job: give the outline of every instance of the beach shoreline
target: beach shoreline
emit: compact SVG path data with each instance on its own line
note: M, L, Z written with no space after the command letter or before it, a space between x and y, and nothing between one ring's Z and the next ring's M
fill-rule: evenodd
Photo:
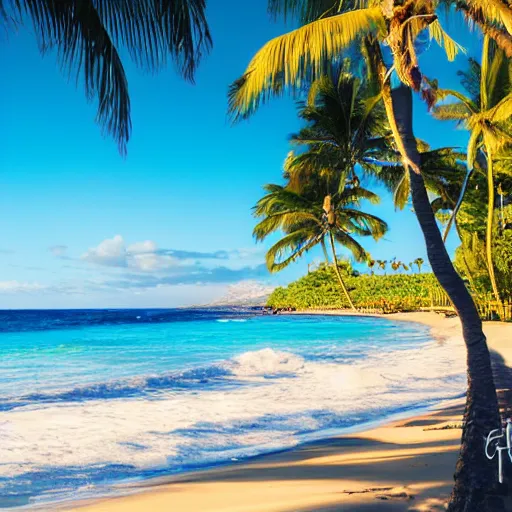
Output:
M363 511L428 511L443 510L451 490L453 473L460 444L460 426L464 404L464 398L438 403L427 411L403 413L401 420L395 415L378 423L360 425L341 434L302 444L294 448L255 457L244 461L191 472L140 481L124 488L125 496L101 498L61 504L53 508L58 510L90 512L135 512L169 510L185 511L248 512L271 511L277 512L346 510ZM502 402L509 408L512 351L507 345L507 339L512 339L512 324L485 322L484 327L493 358L493 365ZM448 340L462 344L459 319L430 313L362 314L355 316L375 316L397 321L417 322L430 327L432 337L441 342ZM355 315L351 311L316 311L287 313L299 315Z

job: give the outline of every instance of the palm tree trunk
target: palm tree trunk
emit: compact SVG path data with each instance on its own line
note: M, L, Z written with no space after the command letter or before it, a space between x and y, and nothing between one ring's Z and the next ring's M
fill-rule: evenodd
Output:
M330 263L329 256L327 250L327 248L325 242L325 238L322 238L321 244L325 260L326 264L329 265Z
M487 173L488 195L488 206L486 232L486 254L488 270L492 288L496 300L500 303L500 298L495 275L492 254L492 238L493 224L495 200L494 182L493 173L493 156L489 147L487 150Z
M355 307L350 296L342 278L340 271L339 272L338 262L335 249L333 234L329 231L329 235L332 252L333 254L334 268L339 281L341 287L346 297L351 309L355 311Z
M433 272L454 305L461 321L464 340L467 348L467 367L468 385L461 446L455 473L455 483L448 508L449 512L485 512L503 510L503 504L495 506L490 495L496 489L497 481L495 465L485 457L483 439L492 429L499 428L500 421L496 391L492 373L490 356L478 311L463 281L455 270L448 254L434 216L421 174L410 169L411 189L414 209L425 239L429 261ZM412 124L413 119L412 94L409 88L402 86L392 91L393 110L400 136L406 149L408 158L419 167L420 159Z
M446 242L448 235L453 224L455 220L463 201L469 182L470 178L473 173L473 169L469 169L466 175L456 204L444 231L443 236L443 242L447 243Z

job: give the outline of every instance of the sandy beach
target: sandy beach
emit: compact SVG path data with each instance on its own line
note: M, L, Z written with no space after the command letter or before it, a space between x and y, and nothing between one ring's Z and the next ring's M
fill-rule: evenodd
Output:
M157 512L167 510L193 512L268 512L347 511L361 512L380 511L411 511L422 512L444 510L452 486L454 469L460 442L463 400L442 404L429 412L358 432L310 443L289 451L255 458L250 461L198 472L147 481L129 489L133 493L127 496L63 505L61 510L78 510L82 512ZM484 328L492 354L496 381L502 407L510 411L512 380L512 324L486 322ZM461 343L459 318L449 318L433 313L406 313L386 316L391 319L418 322L431 326L433 335L442 343ZM332 311L317 311L318 314L337 314ZM506 510L512 510L512 502L508 502Z

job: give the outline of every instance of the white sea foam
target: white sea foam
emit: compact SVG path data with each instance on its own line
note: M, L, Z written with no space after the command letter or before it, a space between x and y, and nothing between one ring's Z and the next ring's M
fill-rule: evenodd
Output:
M297 444L310 432L345 427L367 420L375 420L394 411L462 394L465 389L465 354L462 342L457 337L443 342L431 342L416 348L376 352L364 359L356 359L349 363L310 361L290 352L266 349L244 353L220 365L226 372L225 380L235 379L240 385L226 389L218 387L179 390L167 389L152 399L130 398L32 405L0 413L0 477L14 478L30 471L40 471L56 468L96 467L112 464L130 465L140 469L160 467L175 469L189 465L210 463L244 457Z
M277 351L270 348L248 352L234 358L233 362L227 365L235 375L248 377L253 376L276 376L286 374L295 374L304 368L305 363L303 358L289 352Z

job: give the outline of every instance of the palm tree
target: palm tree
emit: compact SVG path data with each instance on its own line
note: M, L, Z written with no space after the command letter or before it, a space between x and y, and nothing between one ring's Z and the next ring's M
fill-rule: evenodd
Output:
M291 143L299 149L291 152L285 162L285 170L291 181L290 186L300 189L302 183L309 183L317 175L328 179L328 174L350 176L355 183L359 182L358 169L366 175L375 176L386 185L393 194L396 207L403 210L410 196L410 182L408 172L400 162L400 155L391 145L390 133L381 103L376 103L371 81L362 81L347 71L350 67L350 61L345 61L341 69L334 69L333 76L324 76L312 83L306 104L300 104L299 117L307 123L307 127L291 137ZM461 181L463 166L460 161L465 155L450 148L431 149L424 141L418 141L421 148L421 162L426 188L441 199L444 207L456 203L451 190ZM341 187L346 183L342 180ZM307 151L302 151L305 146Z
M311 186L313 180L339 180L339 185L343 190L349 178L356 186L359 182L356 167L369 172L375 168L378 162L396 158L396 154L390 146L389 133L386 123L384 111L372 99L369 84L363 82L348 72L350 65L350 61L345 61L340 69L333 68L333 76L324 76L313 82L310 88L307 101L299 104L299 117L307 125L291 137L291 144L297 148L289 154L285 162L285 176L289 178L291 188L299 191L304 184Z
M380 269L383 270L385 276L386 272L386 266L388 262L387 260L377 260L377 264L378 264Z
M375 239L380 238L387 229L386 223L377 217L359 210L360 201L364 199L378 203L378 196L366 189L359 187L347 186L339 193L337 183L331 194L327 180L323 188L313 187L306 187L300 192L294 192L287 187L271 184L265 185L264 190L268 193L257 204L254 209L254 216L262 219L254 229L254 236L260 242L276 231L282 231L285 235L269 249L266 255L267 266L271 272L280 271L299 258L314 247L320 244L325 247L326 243L330 245L336 274L341 288L351 309L355 309L340 272L336 248L336 242L348 249L356 261L365 261L368 257L367 253L354 236L371 236Z
M429 193L435 196L431 204L435 211L454 208L461 188L465 167L460 161L465 158L465 154L448 147L432 149L424 141L417 141L421 148L420 155L421 168L425 186ZM386 163L379 162L375 164L366 166L365 171L379 179L393 195L394 204L397 209L403 209L410 202L411 192L410 176L407 169L399 163Z
M3 29L16 28L30 17L42 53L55 48L63 70L79 79L83 79L87 98L91 100L96 97L98 104L96 120L103 130L114 138L122 154L126 154L126 147L131 131L130 102L127 80L119 49L123 47L137 65L148 71L156 71L164 65L169 57L174 61L180 74L187 80L193 81L194 73L201 57L211 47L211 38L205 15L205 0L152 0L136 1L92 0L0 0L0 24L4 25Z
M427 30L436 41L445 47L449 60L454 59L459 47L442 28L437 10L449 4L462 11L495 40L500 47L512 49L508 5L500 0L492 0L485 5L477 0L458 1L424 0L365 0L354 2L299 0L270 0L271 11L298 16L303 26L268 42L252 59L242 77L234 83L230 91L229 108L235 119L247 117L269 98L290 91L300 92L305 85L330 72L333 62L338 62L345 51L359 47L366 58L366 72L377 78L395 144L404 165L408 170L414 210L425 238L428 256L433 272L453 303L461 321L468 354L468 389L461 449L455 475L455 484L449 507L450 512L491 510L490 494L497 484L494 468L481 449L482 434L500 426L497 397L491 367L490 356L478 311L464 282L455 270L445 246L426 190L421 170L421 158L413 128L412 91L421 92L430 107L435 101L435 82L424 77L419 66L416 41ZM396 74L401 84L392 89L391 74Z
M421 258L416 258L413 263L418 267L418 272L421 273L421 268L424 262L425 261ZM411 265L412 267L412 264Z
M369 258L367 261L367 265L370 270L370 275L374 275L374 269L376 262L377 264L376 260Z
M372 81L362 81L348 72L352 64L347 59L339 70L334 67L333 76L323 76L311 85L306 103L301 105L299 117L307 122L307 127L291 137L291 143L299 148L297 152L291 151L285 162L286 175L292 180L290 186L300 191L301 184L310 182L314 177L322 175L322 179L341 173L350 177L356 184L359 180L356 170L362 171L364 175L376 176L393 194L396 207L403 210L410 196L410 185L409 174L400 161L400 155L391 145L390 133L381 103L376 104ZM424 180L428 191L436 195L443 208L451 208L455 203L455 193L459 192L463 166L460 161L465 155L450 148L431 149L424 141L418 141L421 148L421 163ZM302 151L303 147L307 147L307 151ZM341 180L342 187L346 181Z
M512 12L509 5L505 1L499 0L491 0L484 2L481 0L443 0L441 3L448 7L452 7L463 14L468 21L478 27L484 35L494 40L497 45L505 54L508 58L512 58Z
M391 265L392 269L396 272L399 272L402 267L405 271L409 270L409 266L400 260L398 260L395 256L391 261Z
M306 103L299 103L299 116L307 125L291 137L291 143L299 149L290 152L284 163L284 177L288 180L287 189L300 195L315 192L314 200L323 200L322 208L323 214L327 220L334 214L331 210L331 202L341 192L341 197L345 197L349 190L356 190L372 201L376 201L377 197L359 186L360 182L356 172L356 165L362 166L373 165L375 159L381 160L391 153L386 136L388 132L385 125L385 117L382 110L368 105L368 86L347 72L351 62L345 61L340 67L333 69L333 76L324 76L312 83ZM349 304L353 305L342 279L334 246L334 235L320 239L326 261L329 262L326 247L326 242L331 245L335 272ZM359 262L363 253L358 249L354 254ZM323 191L324 196L317 198L317 191Z
M458 73L463 77L462 83L470 96L451 90L439 90L438 95L445 97L451 96L458 101L434 107L434 115L440 120L454 120L470 131L470 136L467 153L468 172L458 201L445 232L445 239L460 207L479 153L482 168L486 169L488 193L486 236L486 260L491 284L496 300L500 302L500 296L496 280L492 255L492 239L495 202L494 165L496 157L505 144L512 144L512 132L510 132L510 118L512 110L512 63L508 61L504 53L491 42L489 37L484 37L481 66L471 58L469 72Z

